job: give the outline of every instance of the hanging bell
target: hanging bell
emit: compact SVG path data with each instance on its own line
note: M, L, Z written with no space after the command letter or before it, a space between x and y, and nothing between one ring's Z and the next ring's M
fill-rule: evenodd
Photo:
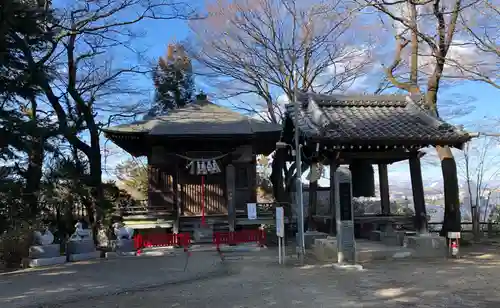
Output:
M372 164L365 160L355 160L349 165L350 173L351 171L352 183L353 197L374 197L375 193L374 170Z

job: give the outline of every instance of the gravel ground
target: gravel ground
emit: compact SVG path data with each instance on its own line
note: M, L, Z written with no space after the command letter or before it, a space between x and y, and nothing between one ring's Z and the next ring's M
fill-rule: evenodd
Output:
M158 284L154 286L133 289L115 294L84 296L79 300L64 301L58 305L47 305L42 307L86 308L91 307L118 307L125 308L146 307L150 308L179 307L191 308L212 307L227 308L246 307L409 307L495 308L500 307L500 257L495 249L490 248L476 254L472 253L461 259L452 261L442 260L435 261L409 260L378 262L366 265L364 271L353 271L336 269L327 264L311 264L301 267L289 266L285 267L277 265L274 259L275 253L272 249L262 252L228 254L223 273L218 275L213 274L199 280L189 280L179 284ZM188 266L193 272L205 262L206 255L193 253L193 257ZM144 267L148 262L138 259L132 261ZM21 307L19 306L4 306L0 300L0 307ZM166 268L155 271L162 273ZM0 294L4 291L0 284ZM155 264L148 264L152 269Z
M131 291L149 290L175 283L185 283L193 280L198 281L226 273L225 267L221 263L220 258L215 252L198 252L189 259L188 267L185 271L186 257L184 253L171 256L151 257L131 257L108 260L99 260L87 262L70 263L60 266L37 270L30 270L0 274L0 308L27 307L56 307L60 303L70 303L102 297L111 299L118 294L126 294Z

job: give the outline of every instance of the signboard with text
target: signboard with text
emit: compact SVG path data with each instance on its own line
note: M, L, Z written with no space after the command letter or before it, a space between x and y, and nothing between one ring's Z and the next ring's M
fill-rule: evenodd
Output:
M256 220L257 218L257 207L256 203L247 203L247 215L249 220Z
M276 210L276 233L278 237L284 237L284 211L283 207L277 207Z

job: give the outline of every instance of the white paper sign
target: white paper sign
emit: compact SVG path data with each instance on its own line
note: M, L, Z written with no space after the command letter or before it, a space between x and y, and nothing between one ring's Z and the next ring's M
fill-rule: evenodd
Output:
M247 203L247 211L248 219L251 220L256 220L257 218L257 208L256 203Z
M276 210L276 233L278 237L284 237L284 211L283 207L277 207Z
M190 169L190 174L195 175L201 175L214 174L221 173L221 170L216 160L212 159L214 160L193 160L189 162L186 166L186 169Z

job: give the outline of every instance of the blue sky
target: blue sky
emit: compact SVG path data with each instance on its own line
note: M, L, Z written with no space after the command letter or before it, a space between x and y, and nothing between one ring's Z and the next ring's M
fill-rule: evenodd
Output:
M500 115L498 104L500 91L488 85L477 82L470 82L446 88L440 92L440 100L455 100L459 98L473 97L473 101L470 105L474 107L473 111L465 116L450 120L454 123L463 124L468 127L474 124L484 122L484 118L494 118ZM167 45L172 42L185 40L189 33L189 28L186 21L156 21L151 20L141 23L141 28L146 30L147 34L133 43L145 51L146 58L153 60L165 54ZM389 167L390 177L390 181L406 182L410 181L407 163L398 163ZM431 164L423 163L424 177L428 183L441 179L441 172L439 168L431 166ZM129 156L123 153L118 153L108 158L106 162L108 172L104 172L104 177L112 177L111 171L116 163L124 159L129 158ZM152 97L153 89L150 77L142 77L135 81L136 88L150 88ZM500 129L495 126L487 129L490 132L499 132ZM226 106L227 102L217 102Z

